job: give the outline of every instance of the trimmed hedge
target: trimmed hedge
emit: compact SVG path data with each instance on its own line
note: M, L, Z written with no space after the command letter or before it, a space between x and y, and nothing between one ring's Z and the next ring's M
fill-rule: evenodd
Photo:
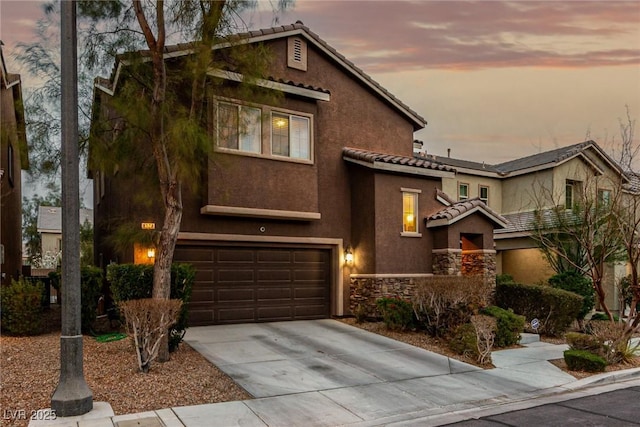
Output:
M599 372L604 372L607 364L604 358L585 350L570 350L572 349L564 351L564 360L570 370L576 371Z
M397 298L384 297L377 300L376 304L379 311L382 315L383 321L388 329L395 330L404 330L408 328L412 325L414 317L413 307L410 303L401 299Z
M582 307L583 300L581 296L571 292L546 286L534 285L525 285L513 283L503 283L496 286L496 305L505 309L510 309L530 320L536 318L542 323L539 332L557 336L565 332L576 318Z
M2 330L8 334L27 336L40 334L42 331L42 300L44 292L44 286L42 282L31 282L21 278L19 281L12 280L11 284L3 286L0 291L0 305L1 311L0 315Z
M588 351L594 353L598 353L602 351L603 347L602 343L597 337L593 335L575 332L570 332L565 335L566 341L570 349L577 350L583 350Z
M494 343L496 347L506 347L518 344L521 338L521 333L524 329L525 320L524 316L518 315L511 310L506 310L496 306L490 306L481 310L482 313L496 318L497 324L496 334Z
M594 289L590 280L576 272L566 272L561 274L557 274L549 278L548 282L553 288L566 290L577 294L583 297L582 307L577 316L577 320L582 320L595 307L595 300Z
M104 278L102 270L98 267L92 266L81 266L81 329L83 333L90 333L96 320L98 301L100 297ZM52 285L58 291L61 298L64 298L64 289L61 278L61 273L59 270L48 274Z
M135 264L112 264L107 267L107 277L113 297L116 302L138 299L151 298L153 286L153 265ZM171 352L176 349L184 336L188 323L188 304L190 300L193 284L195 280L195 269L189 264L173 264L171 270L171 299L181 299L183 303L177 323L171 328L169 336L169 348Z

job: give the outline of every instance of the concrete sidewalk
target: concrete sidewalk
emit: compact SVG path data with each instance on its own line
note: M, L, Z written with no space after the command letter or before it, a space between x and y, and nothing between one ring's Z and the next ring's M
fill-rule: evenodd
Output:
M78 419L59 419L54 422L30 424L34 426L55 425L91 427L166 426L300 426L381 425L421 420L423 425L439 425L444 415L463 414L478 409L531 400L542 396L555 395L605 382L614 382L640 377L640 369L604 374L579 381L547 361L561 358L566 346L531 341L520 348L492 352L494 369L485 370L332 320L322 320L189 328L185 340L255 397L251 400L173 408L130 415L94 414L95 410Z

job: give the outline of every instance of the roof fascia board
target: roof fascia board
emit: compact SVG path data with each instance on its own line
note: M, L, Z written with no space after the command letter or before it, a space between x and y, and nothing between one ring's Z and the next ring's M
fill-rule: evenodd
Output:
M595 170L597 174L602 175L604 174L604 171L598 167L597 166L593 161L586 156L585 156L583 152L579 152L579 153L562 160L555 165L559 166L564 164L576 158L580 158L582 160L590 166Z
M324 101L330 101L330 94L311 89L294 86L278 82L276 82L264 79L256 79L255 84L260 87L277 90L283 92L301 96L312 99ZM206 73L211 76L238 82L244 81L244 77L242 74L219 69L210 69Z
M403 173L405 174L435 177L439 177L454 178L455 176L453 172L440 171L436 170L402 165L396 165L373 161L372 163L343 156L343 160L369 168L375 170Z
M447 206L451 206L451 203L447 200L439 195L437 195L435 199L444 205Z
M471 175L487 177L496 178L503 178L505 177L497 172L484 171L468 168L450 165L447 166L457 169L458 173L463 173Z
M426 127L426 121L417 116L382 91L363 76L363 72L357 70L351 65L329 50L313 37L309 36L307 32L299 27L291 30L260 35L238 40L237 44L248 44L271 40L296 35L301 35L346 69L368 87L386 100L412 120L420 129ZM191 49L185 49L177 51L165 53L163 58L172 58L186 55L194 51ZM225 48L232 46L233 42L225 42L213 45L212 50ZM118 73L121 63L128 64L128 60L121 60L119 64L113 85L113 92L116 89ZM151 58L144 58L143 61L149 61Z
M495 223L503 227L507 227L507 224L480 206L477 206L473 208L456 217L451 219L451 220L444 218L431 221L428 221L427 228L430 228L445 225L451 225L477 212L481 213Z

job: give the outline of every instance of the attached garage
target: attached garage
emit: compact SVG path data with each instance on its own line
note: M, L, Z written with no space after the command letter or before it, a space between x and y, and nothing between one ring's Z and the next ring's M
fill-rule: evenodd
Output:
M314 319L327 318L330 314L331 270L331 249L319 247L291 247L191 244L193 245L177 245L174 258L175 262L190 263L196 268L196 277L190 305L190 326L219 324Z

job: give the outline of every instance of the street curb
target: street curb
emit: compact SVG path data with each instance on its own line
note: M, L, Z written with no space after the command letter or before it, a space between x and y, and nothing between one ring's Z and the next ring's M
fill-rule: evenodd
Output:
M631 368L631 369L609 372L596 375L573 382L560 387L564 389L573 391L588 387L608 384L640 378L640 368Z

